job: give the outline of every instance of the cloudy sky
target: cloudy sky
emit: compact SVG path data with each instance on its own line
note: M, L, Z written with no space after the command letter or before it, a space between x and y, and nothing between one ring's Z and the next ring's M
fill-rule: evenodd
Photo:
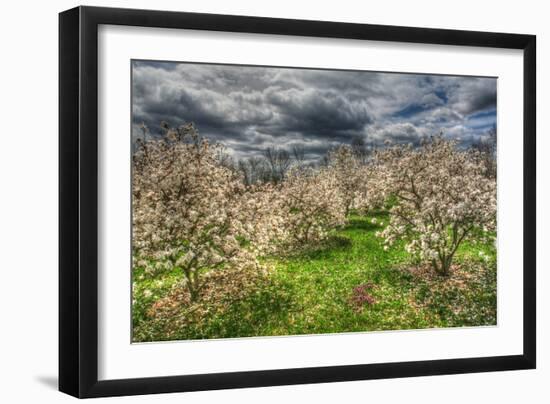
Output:
M496 124L496 79L471 77L305 69L260 67L167 62L134 61L132 67L132 107L133 137L140 134L139 125L144 122L153 134L160 133L160 122L165 121L174 127L186 122L194 122L202 135L223 143L236 158L258 155L265 148L271 146L291 148L294 144L304 145L309 161L318 158L330 148L341 143L349 143L353 137L360 136L370 143L381 145L386 140L417 143L421 138L443 131L444 136L458 138L464 146L482 137Z

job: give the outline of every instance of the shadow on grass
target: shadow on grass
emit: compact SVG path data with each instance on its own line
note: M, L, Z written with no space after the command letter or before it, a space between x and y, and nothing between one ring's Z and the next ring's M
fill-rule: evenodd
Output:
M345 230L357 230L368 231L379 230L380 228L381 227L376 224L374 224L369 221L362 219L351 219L348 224L345 228Z
M415 286L412 284L413 276L407 272L400 269L398 265L388 265L382 267L375 271L373 271L372 280L377 284L385 284L392 285L393 288L401 290L410 290Z
M325 258L330 255L351 249L353 242L349 237L333 235L329 237L325 240L313 245L304 246L302 249L291 254L292 257L298 259L316 259Z

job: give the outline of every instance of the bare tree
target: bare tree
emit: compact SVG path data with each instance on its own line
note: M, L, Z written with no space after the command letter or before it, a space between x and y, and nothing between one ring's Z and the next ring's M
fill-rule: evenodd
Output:
M242 173L245 184L250 185L255 184L259 182L269 182L271 179L270 171L266 165L265 159L261 157L251 157L239 160L238 165L238 170Z
M303 144L297 144L292 147L292 153L294 158L296 162L300 165L305 161L305 149Z
M287 150L283 149L279 149L274 147L269 147L264 150L264 156L266 159L270 169L271 173L271 181L276 183L280 182L284 180L287 172L290 167L291 163L291 158L290 154Z
M366 164L368 160L369 154L369 149L363 136L358 135L353 137L351 143L351 147L354 157L362 164Z
M237 169L235 162L232 156L228 154L226 150L222 148L221 148L217 151L216 156L220 164L220 165L233 171Z
M251 172L250 167L248 163L248 160L242 159L238 161L238 169L242 176L245 184L247 185L251 185L253 183L252 180Z
M496 178L497 174L496 158L497 138L497 133L496 126L494 126L487 131L486 137L477 141L472 143L471 147L474 151L478 152L481 159L485 168L485 176L489 178Z
M331 150L329 150L322 156L321 156L318 162L320 167L327 167L330 165L331 161Z

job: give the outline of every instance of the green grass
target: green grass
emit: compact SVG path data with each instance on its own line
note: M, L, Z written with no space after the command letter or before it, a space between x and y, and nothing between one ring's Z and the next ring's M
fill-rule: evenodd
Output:
M267 280L261 283L243 298L233 302L222 310L205 309L200 317L182 322L171 318L159 319L148 314L151 305L169 292L179 279L177 271L148 275L138 268L134 273L133 305L134 341L288 335L465 326L496 325L496 252L492 245L463 244L457 254L454 262L461 267L460 272L448 279L435 276L416 274L408 270L415 265L400 243L385 252L381 240L375 235L388 221L387 213L379 213L366 217L352 216L347 227L333 232L326 242L286 257L272 257L264 261L272 269ZM371 284L367 292L375 301L371 304L358 305L351 302L355 286ZM485 262L479 255L481 250L490 258ZM183 307L176 316L187 316ZM370 220L376 217L376 225Z

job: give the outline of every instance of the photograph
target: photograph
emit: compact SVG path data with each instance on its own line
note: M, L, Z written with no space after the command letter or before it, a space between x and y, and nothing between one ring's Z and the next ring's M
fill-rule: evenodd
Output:
M308 68L291 66L261 66L133 59L131 63L131 157L132 217L131 314L132 343L255 337L263 337L497 326L497 77Z

